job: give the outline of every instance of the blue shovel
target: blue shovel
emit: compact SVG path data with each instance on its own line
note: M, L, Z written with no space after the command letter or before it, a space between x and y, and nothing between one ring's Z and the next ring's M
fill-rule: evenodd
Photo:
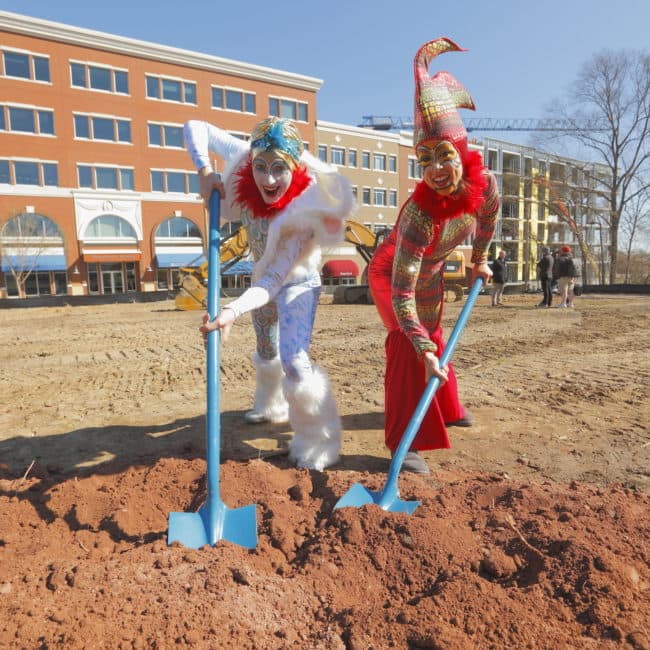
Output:
M348 507L359 507L370 504L375 504L387 511L412 514L419 505L420 501L408 501L400 499L397 484L398 476L407 453L417 433L433 397L441 383L439 377L432 377L429 381L391 461L387 480L383 490L376 492L368 490L359 483L354 484L337 502L333 509ZM468 295L467 299L450 336L440 360L441 367L448 363L454 351L483 283L482 278L477 278Z
M207 336L207 484L208 492L206 501L197 513L173 512L169 514L168 544L178 541L185 546L196 549L206 545L212 546L222 539L247 548L255 548L257 544L256 508L254 504L234 509L228 508L220 497L219 482L220 460L220 414L218 374L220 370L219 330L213 330ZM209 231L208 284L208 311L211 321L219 314L220 274L220 253L219 249L220 235L220 194L215 190L210 197L209 208L210 218Z

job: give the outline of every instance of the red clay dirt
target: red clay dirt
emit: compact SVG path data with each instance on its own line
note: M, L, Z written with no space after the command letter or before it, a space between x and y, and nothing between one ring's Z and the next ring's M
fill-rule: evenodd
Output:
M399 480L401 498L422 501L412 515L388 513L375 506L334 510L335 503L356 481L373 490L384 486L389 459L382 443L382 331L370 306L320 305L313 354L331 375L346 429L341 463L322 473L293 469L284 453L291 431L285 426L248 428L240 422L252 388L250 323L238 324L223 355L221 496L230 508L256 504L259 544L253 551L226 542L196 550L166 543L168 513L197 510L205 498L203 351L197 330L200 314L175 312L171 304L121 305L87 308L4 310L0 322L8 342L0 373L0 648L195 648L381 650L388 648L472 649L477 648L650 648L648 433L650 363L647 359L648 299L583 299L576 310L534 310L532 297L511 297L507 308L491 309L483 296L458 347L456 367L462 392L477 421L470 430L453 429L453 450L425 454L433 470L429 478L405 474ZM454 303L447 308L447 332L459 310Z

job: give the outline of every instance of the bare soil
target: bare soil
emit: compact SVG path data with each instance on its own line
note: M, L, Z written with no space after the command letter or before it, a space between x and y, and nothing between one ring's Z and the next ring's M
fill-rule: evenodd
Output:
M374 490L383 487L390 460L383 443L383 330L373 306L321 304L312 349L314 359L330 372L345 430L341 463L321 473L294 469L286 457L289 425L245 425L241 419L251 400L253 332L248 318L237 323L222 353L220 492L228 507L256 504L259 545L251 551L225 541L194 551L166 541L169 512L194 512L205 498L205 354L198 331L200 313L176 311L173 302L0 310L0 597L0 648L192 648L381 650L388 648L472 649L477 648L650 648L650 354L650 299L642 296L582 296L574 309L536 309L537 295L512 295L503 308L491 308L488 296L480 296L453 358L463 399L477 421L470 429L452 429L452 450L425 453L433 472L429 477L404 474L399 478L400 498L422 502L412 515L391 513L375 507L333 509L354 482ZM446 305L445 332L450 333L461 304Z

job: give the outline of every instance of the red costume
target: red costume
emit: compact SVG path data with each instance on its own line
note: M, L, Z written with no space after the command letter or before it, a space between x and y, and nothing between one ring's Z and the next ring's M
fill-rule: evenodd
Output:
M422 355L431 350L439 358L445 348L440 325L444 301L443 273L445 257L473 234L472 264L486 263L488 246L494 233L500 202L495 178L483 165L480 153L467 150L466 133L456 107L474 108L470 95L451 75L443 72L429 78L428 67L432 58L443 52L462 49L448 39L437 39L424 45L415 56L416 92L414 146L433 153L441 142L447 149L447 157L435 163L428 159L422 165L433 169L437 166L445 180L444 169L463 170L457 189L431 187L431 182L421 181L403 206L391 235L379 246L370 263L368 276L373 297L381 318L388 331L386 342L385 409L385 442L390 451L396 450L426 386ZM450 365L448 379L439 387L411 448L425 450L451 447L445 424L462 419L466 413L458 398L456 378Z

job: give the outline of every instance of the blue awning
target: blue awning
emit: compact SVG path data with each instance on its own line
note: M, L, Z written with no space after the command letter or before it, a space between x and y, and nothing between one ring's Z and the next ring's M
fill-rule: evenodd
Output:
M6 273L11 272L12 268L18 271L27 271L32 270L37 272L42 271L65 271L67 267L65 255L51 255L41 254L39 255L27 255L13 256L15 255L4 256L2 260L2 271Z
M206 261L205 255L201 254L197 255L196 253L158 253L156 256L156 264L158 268L198 267Z
M225 271L222 271L222 275L251 275L253 270L254 265L254 261L243 261L243 260L236 263Z

